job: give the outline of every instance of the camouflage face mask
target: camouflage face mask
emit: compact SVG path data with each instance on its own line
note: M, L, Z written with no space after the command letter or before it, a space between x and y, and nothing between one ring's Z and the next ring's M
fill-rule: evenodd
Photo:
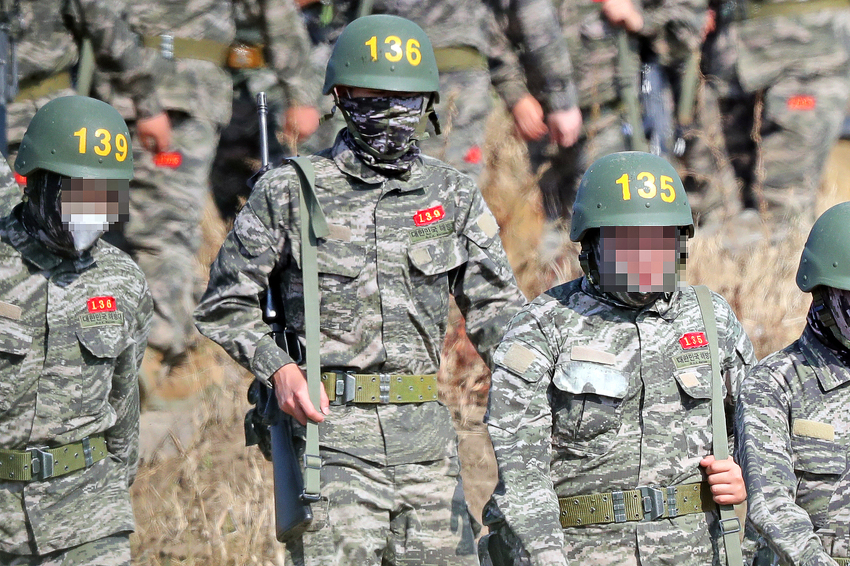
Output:
M826 287L827 292L825 301L835 322L835 326L831 329L836 336L846 347L850 347L850 291L830 287Z
M413 136L422 118L424 102L423 95L408 96L343 98L337 100L341 110L345 116L350 137L347 141L352 150L368 164L379 168L405 171L409 169L411 163L418 155L418 148L414 143Z

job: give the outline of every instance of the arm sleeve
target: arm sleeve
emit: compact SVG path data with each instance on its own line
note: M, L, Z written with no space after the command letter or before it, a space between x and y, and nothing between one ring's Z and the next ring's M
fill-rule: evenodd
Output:
M488 427L498 464L499 482L489 504L491 513L495 516L515 557L534 565L567 565L563 552L564 541L562 527L559 521L559 506L550 475L552 415L547 393L554 361L543 330L535 318L524 309L515 319L496 353L496 368L493 374L488 407Z
M314 76L314 68L310 60L310 39L302 18L293 0L263 0L262 5L266 46L266 52L269 56L271 65L286 93L290 106L314 105L317 94L314 88L317 80Z
M555 10L550 0L513 0L510 7L505 11L503 19L507 24L506 29L507 35L512 44L523 51L522 63L530 85L533 84L532 93L543 105L547 112L571 109L577 105L577 90L573 80L573 69L566 40L561 30ZM533 82L530 77L537 77Z
M117 415L117 421L105 434L108 451L119 458L126 467L127 481L128 488L134 482L138 466L139 446L139 420L140 416L138 374L145 351L150 330L153 307L152 297L147 285L142 278L143 289L140 300L136 307L129 344L117 358L109 400Z
M483 13L485 32L489 49L488 55L491 83L497 92L504 101L508 109L512 108L520 99L529 94L526 84L526 79L517 56L513 50L503 28L498 23L494 13L488 5Z
M492 355L511 319L525 303L525 299L518 287L498 234L498 225L477 187L467 179L471 203L462 231L469 260L453 273L454 282L452 292L459 308L466 320L467 334L486 364L492 369Z
M87 37L91 39L97 65L105 70L120 73L116 86L120 93L132 98L139 118L146 118L162 112L162 107L156 94L155 81L155 65L157 56L153 51L144 49L138 36L130 30L128 23L117 7L120 3L104 0L77 0L71 2L72 8L76 3L82 10L82 14L75 14L78 37Z
M269 175L263 177L253 190L249 199L236 219L211 267L208 287L194 313L196 325L200 332L220 345L227 353L264 383L281 367L293 361L275 342L268 325L263 321L260 295L269 286L269 278L286 243L283 230L278 227L288 220L289 199L272 202Z
M739 437L739 456L748 492L748 518L759 532L769 541L771 548L778 553L781 564L815 566L836 564L825 551L807 512L795 503L797 482L792 457L789 416L791 407L790 389L784 379L760 364L744 380L735 418Z

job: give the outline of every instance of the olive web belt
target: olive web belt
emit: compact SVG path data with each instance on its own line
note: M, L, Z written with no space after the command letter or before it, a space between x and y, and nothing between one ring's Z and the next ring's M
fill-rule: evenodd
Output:
M25 450L6 450L0 449L0 481L42 481L50 478L68 474L90 467L95 463L107 457L108 453L104 436L101 434L85 438L80 441L48 449L33 448Z
M419 403L437 400L437 374L421 375L389 374L359 374L341 371L327 371L322 373L322 381L331 404L340 405L349 403L384 404Z
M793 1L783 2L746 2L746 15L744 19L755 19L768 17L785 16L791 16L804 14L823 10L836 9L843 9L850 8L850 1L846 0L813 0L804 2Z
M212 40L177 37L167 34L156 36L143 36L142 40L145 47L159 50L162 57L166 59L189 59L200 60L215 63L221 66L225 66L230 50L230 44L223 43Z
M715 508L708 482L699 482L666 487L640 487L633 490L615 491L568 497L559 497L560 521L563 528L595 524L618 523L633 521L648 521L698 513Z

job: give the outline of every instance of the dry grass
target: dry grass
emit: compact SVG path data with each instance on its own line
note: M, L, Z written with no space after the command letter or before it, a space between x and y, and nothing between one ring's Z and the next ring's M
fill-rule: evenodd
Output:
M195 405L193 417L201 426L200 440L192 446L182 446L180 457L144 464L132 490L138 530L133 539L135 565L284 565L283 547L274 540L274 527L271 467L254 448L243 447L242 417L247 407L244 395L249 377L230 363L226 363L224 387L212 389ZM721 250L718 237L698 237L692 242L687 279L693 283L705 283L727 297L752 338L760 357L794 340L803 326L808 297L797 290L793 280L803 239L802 234L772 248L766 241L756 244L747 254L731 255ZM544 232L543 216L533 177L527 172L524 147L512 138L508 121L497 116L490 127L492 146L485 148L489 159L489 177L483 183L486 198L502 226L502 238L522 289L531 298L559 281L567 281L579 273L575 247ZM472 509L478 514L495 481L492 452L481 422L489 381L488 372L457 325L460 316L456 314L445 347L445 364L441 371L442 399L453 408L459 432L465 486ZM840 147L834 152L819 208L850 198L850 145ZM224 229L211 214L204 226L209 245L201 262L209 262L224 235ZM210 360L219 358L209 345Z

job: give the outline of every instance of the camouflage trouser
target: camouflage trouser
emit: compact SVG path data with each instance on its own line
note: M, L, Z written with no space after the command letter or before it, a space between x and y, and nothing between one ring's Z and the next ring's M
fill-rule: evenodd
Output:
M443 131L442 135L435 136L432 127L428 127L430 138L419 143L423 153L444 161L459 170L477 179L483 169L484 164L483 147L485 139L486 124L491 108L489 72L482 70L440 73L440 103L435 106ZM319 130L298 148L300 153L312 153L332 146L337 132L347 126L338 110L333 118L323 123ZM333 104L329 96L322 112L330 112Z
M584 124L582 136L576 144L567 149L544 141L529 143L529 152L533 170L537 175L541 175L539 183L546 217L548 221L569 220L577 187L586 169L597 159L605 155L629 149L628 140L623 133L623 117L612 105L596 109L582 109Z
M192 316L196 301L195 297L198 269L196 257L201 241L200 223L209 186L209 177L219 133L214 123L180 113L169 113L172 127L172 150L182 154L179 167L157 166L151 153L146 151L134 140L134 160L135 176L130 189L130 220L123 230L131 252L147 278L154 300L154 312L149 344L169 356L178 356L186 351L197 335Z
M8 554L0 551L0 564L6 566L129 566L131 562L131 551L129 539L129 533L119 533L77 546L43 555L18 555Z
M838 75L785 76L759 94L752 94L720 99L727 150L738 177L744 181L745 204L756 207L763 206L773 215L813 219L817 194L824 168L830 152L837 139L848 102L848 80L845 72ZM764 170L764 179L759 183L757 167L758 148L752 136L757 95L763 100L763 110L760 117L761 157Z
M321 490L327 501L313 505L315 531L305 533L301 538L287 546L288 563L297 566L339 565L376 566L404 565L431 566L477 566L473 531L470 517L464 498L457 456L440 461L390 466L373 464L348 455L322 450Z

